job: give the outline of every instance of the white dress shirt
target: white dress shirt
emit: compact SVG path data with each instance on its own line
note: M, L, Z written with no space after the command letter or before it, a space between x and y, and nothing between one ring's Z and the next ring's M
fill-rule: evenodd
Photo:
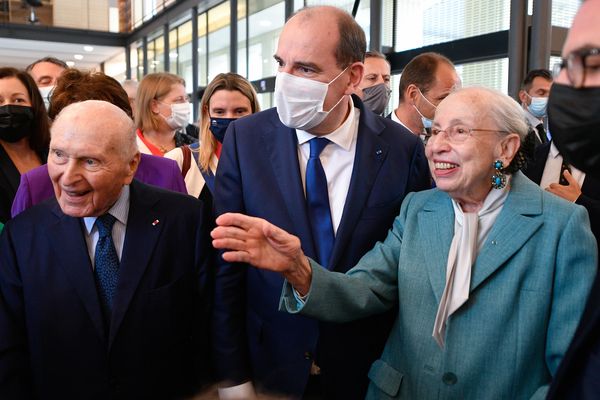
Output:
M328 182L328 192L333 229L336 234L340 223L350 184L355 158L360 112L354 105L350 97L350 111L347 118L338 129L322 137L332 141L323 150L319 156ZM306 195L306 168L310 153L310 147L309 140L317 136L301 130L296 130L298 142L298 157L303 187Z
M560 178L560 174L563 161L563 158L556 147L552 141L545 165L542 177L540 183L540 188L545 189L552 183L558 183ZM585 177L585 173L577 169L570 164L571 174L581 188L584 182Z
M116 220L112 229L112 238L120 262L122 254L125 237L130 201L130 190L129 185L125 185L122 190L118 199L112 207L108 211ZM97 217L84 217L83 220L85 228L85 237L89 255L93 269L95 266L95 251L99 236L98 230L95 224Z

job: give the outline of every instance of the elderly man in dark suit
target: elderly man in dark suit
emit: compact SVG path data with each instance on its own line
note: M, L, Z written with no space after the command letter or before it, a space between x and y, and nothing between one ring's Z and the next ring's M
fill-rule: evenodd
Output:
M119 108L107 102L92 100L67 106L53 123L48 168L56 197L24 212L8 223L0 239L0 399L129 399L136 398L169 399L192 395L206 376L204 283L206 255L201 202L188 196L152 187L133 180L140 159L131 119Z
M262 217L295 233L300 239L305 253L322 261L328 269L344 272L357 262L377 241L385 237L405 195L430 186L429 174L421 141L390 120L376 115L364 107L359 98L352 95L361 81L366 44L364 32L348 13L333 7L316 7L301 10L287 22L280 36L275 58L279 66L274 93L276 107L232 122L227 131L215 181L215 207L219 213L235 211ZM307 318L283 314L276 310L283 281L278 274L225 263L217 268L214 317L214 346L220 379L229 380L229 398L248 398L241 385L250 379L263 391L279 393L292 398L361 399L366 392L368 370L382 349L393 319L392 315L381 315L345 324L322 323Z

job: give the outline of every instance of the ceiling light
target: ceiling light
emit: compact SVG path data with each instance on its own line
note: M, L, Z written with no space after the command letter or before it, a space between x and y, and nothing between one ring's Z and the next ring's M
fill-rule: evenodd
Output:
M84 51L89 52L91 52L95 49L91 46L87 45L83 47Z
M178 53L176 52L170 52L169 54L169 58L171 59L175 59L178 58Z
M83 55L79 54L75 54L74 57L77 60L82 60L84 58Z
M73 67L75 66L75 62L73 61L66 61L66 63L69 67Z

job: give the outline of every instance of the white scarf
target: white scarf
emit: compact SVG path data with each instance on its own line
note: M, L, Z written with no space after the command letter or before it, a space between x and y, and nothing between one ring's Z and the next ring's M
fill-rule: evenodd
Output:
M492 227L504 204L509 192L509 181L511 176L507 176L507 187L502 190L491 189L478 213L463 213L462 209L456 201L452 200L455 216L455 229L448 256L445 288L437 312L432 335L442 350L445 344L445 332L448 318L468 300L469 296L471 276L471 271L477 256L489 234Z

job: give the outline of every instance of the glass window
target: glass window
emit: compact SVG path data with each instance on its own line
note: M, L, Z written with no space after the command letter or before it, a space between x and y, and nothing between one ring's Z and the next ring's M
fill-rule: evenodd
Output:
M152 63L153 67L152 68L152 72L161 72L165 71L164 58L164 49L165 51L164 40L165 40L161 30L161 35L154 39L154 57Z
M394 32L394 0L384 0L382 6L382 46L393 48Z
M243 76L248 77L247 49L247 18L246 1L239 1L238 3L237 16L238 20L237 25L237 33L238 37L237 48L237 73Z
M171 73L178 74L178 55L179 57L178 48L178 28L174 28L169 31L169 70Z
M510 14L510 0L398 0L396 11L396 36L395 51L401 51L450 41L508 29Z
M192 53L192 22L188 21L178 27L178 41L177 74L185 80L186 84L186 92L191 93L193 89L193 76Z
M141 41L136 43L137 54L137 58L138 62L136 75L138 82L139 80L140 82L144 75L144 59L143 48L143 44Z
M226 1L208 11L208 73L207 80L211 81L218 73L230 71L230 59L229 55L230 47L230 2Z
M131 46L129 47L130 57L131 78L134 80L138 80L139 82L138 71L139 62L138 59L138 53L137 49L136 45Z
M143 22L143 0L133 0L131 4L132 8L133 21L132 22L134 27L136 27L140 26Z
M126 72L125 51L121 51L116 55L109 59L104 62L104 73L109 76L113 77L115 79L120 82L124 81L126 77Z
M209 83L207 82L208 60L208 32L207 13L203 13L198 16L198 50L197 48L198 56L198 70L199 86L205 86Z
M249 9L250 13L249 24L250 33L249 38L250 46L248 50L248 59L249 70L247 76L249 80L256 80L275 75L277 71L277 65L273 58L276 51L278 39L285 21L285 2L276 0L249 0Z
M576 13L579 8L580 0L552 0L552 25L561 27L570 28L573 20Z
M581 0L553 0L552 3L552 18L551 16L552 25L566 28L570 28L573 19L579 7ZM528 14L531 15L533 14L533 4L534 0L528 0ZM546 6L546 2L543 2L544 6ZM542 1L540 0L536 0L537 2Z
M508 57L500 59L456 65L457 72L461 78L463 87L478 85L498 90L504 93L508 93Z

